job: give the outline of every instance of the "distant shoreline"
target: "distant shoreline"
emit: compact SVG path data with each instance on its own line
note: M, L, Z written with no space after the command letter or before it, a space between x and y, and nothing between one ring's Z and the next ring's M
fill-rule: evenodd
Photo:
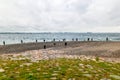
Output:
M91 33L95 34L93 33L98 33L102 34L103 33L103 34L108 33L114 34L115 33L120 33L120 32L4 32L0 32L0 34L17 34L15 33L20 34L37 34L44 33L42 34L47 33L74 33L72 34L77 33L85 33L90 34L88 33L92 34Z

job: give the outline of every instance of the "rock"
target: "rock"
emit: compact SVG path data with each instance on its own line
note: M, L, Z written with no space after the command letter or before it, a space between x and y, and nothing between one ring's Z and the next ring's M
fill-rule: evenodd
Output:
M115 79L120 80L120 76L118 75L110 75L110 77Z
M110 80L112 79L103 78L101 79L99 80Z
M5 72L5 70L1 68L0 71L1 72Z

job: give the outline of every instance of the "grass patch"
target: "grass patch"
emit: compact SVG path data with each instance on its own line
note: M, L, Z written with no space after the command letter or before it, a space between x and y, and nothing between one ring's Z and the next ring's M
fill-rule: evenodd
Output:
M0 80L75 80L73 79L77 80L81 79L82 80L100 80L105 79L116 80L120 80L120 63L101 62L97 59L95 60L97 61L89 60L71 59L66 59L62 58L63 59L59 59L43 60L35 62L30 62L32 61L25 59L27 60L13 60L7 59L9 60L4 60L0 59Z

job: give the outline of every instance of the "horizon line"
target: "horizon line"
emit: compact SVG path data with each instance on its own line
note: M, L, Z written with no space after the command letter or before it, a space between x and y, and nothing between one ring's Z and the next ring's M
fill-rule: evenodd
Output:
M64 32L48 32L43 31L39 32L0 32L0 34L3 33L120 33L120 32L66 32L68 31Z

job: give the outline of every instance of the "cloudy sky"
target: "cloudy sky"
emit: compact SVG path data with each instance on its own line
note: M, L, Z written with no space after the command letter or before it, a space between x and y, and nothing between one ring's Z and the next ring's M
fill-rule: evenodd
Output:
M0 32L119 32L120 30L120 0L0 0Z

